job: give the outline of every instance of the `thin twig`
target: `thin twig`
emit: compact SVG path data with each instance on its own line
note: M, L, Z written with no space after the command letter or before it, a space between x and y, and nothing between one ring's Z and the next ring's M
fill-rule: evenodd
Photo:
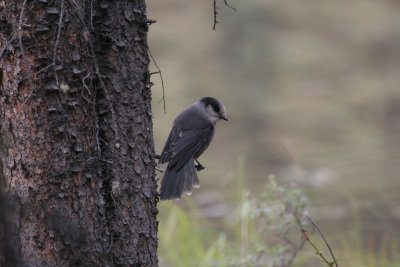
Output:
M236 12L237 12L237 9L232 6L229 4L228 4L227 0L224 0L225 5L230 8Z
M61 9L59 18L59 22L57 36L54 48L53 56L53 60L54 72L57 85L59 85L59 81L57 73L56 59L57 53L57 49L61 33L62 23L63 16L64 10L64 0L61 0Z
M32 95L34 90L32 89L27 97L24 101L22 105L23 106L26 104Z
M216 0L213 0L213 5L214 21L213 30L217 29L216 28L216 24L218 24L217 15L219 14L218 9L216 2ZM225 7L226 6L230 8L236 12L237 12L237 9L230 5L227 1L228 0L224 0Z
M95 110L96 117L95 124L96 136L97 150L98 158L102 158L102 152L100 142L100 136L99 138L100 131L99 120L98 115ZM84 27L88 32L90 34L88 27L87 27L80 9L77 3L73 0L68 0L73 7L75 8L76 12ZM95 66L97 63L96 59L94 57L94 53L93 48L91 44L91 39L89 34L89 43L91 51L92 56L94 61ZM104 84L100 75L99 76L98 68L96 68L96 74L100 82L100 86L104 86ZM96 106L97 90L94 90L94 94L93 98L95 102L94 107Z
M86 76L82 78L82 82L84 89L88 90L87 91L89 96L91 95L91 93L87 85L86 84L85 80L90 77L91 73L89 72ZM83 95L83 89L81 95L82 97Z
M314 222L311 218L312 217L308 216L307 217L310 221L313 226L318 232L324 241L332 257L333 261L333 263L334 263L336 267L338 267L337 261L331 248L331 247L327 241L324 235L317 225Z
M159 74L160 72L158 70L157 72L152 72L148 74L151 76L155 74Z
M111 127L114 131L116 141L120 140L119 136L119 132L117 122L116 115L107 89L101 75L95 52L94 46L89 29L86 24L84 18L79 9L79 7L75 0L69 0L75 8L80 19L84 27L87 32L89 37L88 40L91 54L93 59L96 75L97 76L100 83L100 86L104 91L107 101L108 106L111 112L111 115L113 123L112 127Z
M117 207L122 215L122 216L124 219L126 224L128 225L130 229L132 234L136 233L135 232L133 229L133 228L130 223L128 217L124 214L122 209L120 205L118 203L114 198L112 191L110 194L112 198L114 203Z
M218 24L217 17L218 12L217 10L218 8L216 4L216 0L213 0L213 7L214 17L214 21L213 30L217 29L216 28L216 24Z
M294 251L293 252L291 256L291 257L287 263L287 266L291 266L297 255L303 248L306 242L306 239L301 237L300 235L301 239L300 243L296 248L296 244L295 243L288 240L289 242L289 244L293 244L292 247ZM300 217L296 211L294 211L292 215L295 218L298 225L300 229L304 229L303 228Z
M36 75L41 73L42 72L43 72L49 68L53 66L53 63L50 64L36 72L32 73L32 76L30 76L26 77L21 80L20 81L20 82L25 81L25 80L30 78L31 77L35 77Z
M331 264L325 257L322 253L317 247L314 243L313 244L308 234L307 233L307 232L303 227L302 232L304 235L306 240L314 249L317 255L323 259L326 264L327 262L328 266L331 266Z
M157 64L154 58L151 53L150 48L148 48L148 50L149 54L155 65L158 70L158 72L160 76L162 87L163 95L162 99L163 101L164 113L166 113L166 105L165 94L165 90L163 78L161 71L161 70Z
M294 251L291 256L291 257L287 263L287 266L291 266L293 262L297 256L297 255L303 248L306 242L305 238L304 240L303 238L301 242L299 245Z
M31 87L31 91L28 96L23 103L22 106L24 106L30 98L35 88L34 87L31 74L30 65L27 59L26 58L22 42L22 25L23 15L27 1L28 0L24 0L21 10L18 27L19 42L21 54L25 63L29 81Z
M103 142L107 147L109 147L113 154L114 153L115 153L127 160L129 162L132 160L130 159L129 159L125 156L121 154L121 153L117 151L109 144L103 139L101 138L99 138L99 141Z

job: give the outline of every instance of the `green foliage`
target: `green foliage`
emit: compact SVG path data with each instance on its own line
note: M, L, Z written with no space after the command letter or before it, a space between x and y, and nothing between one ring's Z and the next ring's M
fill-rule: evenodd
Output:
M275 267L276 266L287 266L291 264L304 244L304 240L297 243L294 240L301 240L301 227L307 225L306 215L308 215L307 208L309 202L301 189L289 186L285 187L278 185L274 177L271 176L262 196L258 198L253 198L249 197L252 207L250 210L250 217L252 221L256 226L256 231L257 241L248 250L248 255L246 265L267 266Z
M216 226L213 221L199 217L200 213L190 198L185 198L178 202L162 202L159 207L161 211L159 227L159 250L160 266L182 267L264 266L275 267L292 266L328 266L318 256L312 248L306 244L301 232L304 227L310 228L307 218L309 202L302 189L291 185L281 186L273 176L270 177L261 195L256 197L247 192L244 186L245 163L243 159L239 159L238 178L238 206L226 219L229 223ZM377 250L373 240L364 242L365 238L362 233L362 224L357 208L352 208L354 221L351 233L346 232L341 236L327 237L328 241L335 244L333 248L339 266L382 267L400 266L399 240L394 236L384 237ZM320 237L314 235L311 240L325 256L330 255ZM180 204L184 204L189 208L182 208ZM372 245L365 248L365 243ZM333 267L335 262L330 262Z
M301 190L297 188L285 188L277 184L274 178L270 177L264 194L258 198L253 197L248 193L242 193L242 200L235 214L236 219L233 228L234 240L228 240L226 232L210 233L206 223L201 219L192 217L185 211L171 202L163 203L161 209L166 210L167 216L160 222L159 233L160 242L159 247L159 252L162 264L169 266L259 266L286 266L292 262L301 248L301 244L295 244L294 239L299 240L301 235L298 223L305 223L306 208L308 201ZM191 205L191 214L197 210Z

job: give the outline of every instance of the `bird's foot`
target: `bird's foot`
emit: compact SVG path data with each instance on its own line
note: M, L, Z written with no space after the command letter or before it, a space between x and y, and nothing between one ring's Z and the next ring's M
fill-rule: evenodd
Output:
M197 164L199 165L195 165L195 167L198 172L206 168L207 167L205 167L199 163Z

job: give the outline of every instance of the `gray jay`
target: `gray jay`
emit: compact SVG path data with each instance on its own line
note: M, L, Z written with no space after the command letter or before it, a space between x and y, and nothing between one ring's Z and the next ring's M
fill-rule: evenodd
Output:
M203 153L210 143L214 134L216 122L221 119L228 121L225 107L221 102L214 98L210 97L204 97L190 106L190 107L182 112L174 121L172 129L165 144L158 163L164 163L169 162L161 183L160 198L162 200L176 199L181 198L182 193L184 192L190 195L193 187L199 187L200 183L195 169L199 171L205 168L196 160ZM198 165L194 163L195 159Z

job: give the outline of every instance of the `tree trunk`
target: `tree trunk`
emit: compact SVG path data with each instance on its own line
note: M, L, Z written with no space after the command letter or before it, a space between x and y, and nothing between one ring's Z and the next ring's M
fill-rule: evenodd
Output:
M0 180L0 266L157 266L157 188L155 178L152 124L149 60L147 52L147 32L149 24L144 0L99 1L95 0L0 0Z

